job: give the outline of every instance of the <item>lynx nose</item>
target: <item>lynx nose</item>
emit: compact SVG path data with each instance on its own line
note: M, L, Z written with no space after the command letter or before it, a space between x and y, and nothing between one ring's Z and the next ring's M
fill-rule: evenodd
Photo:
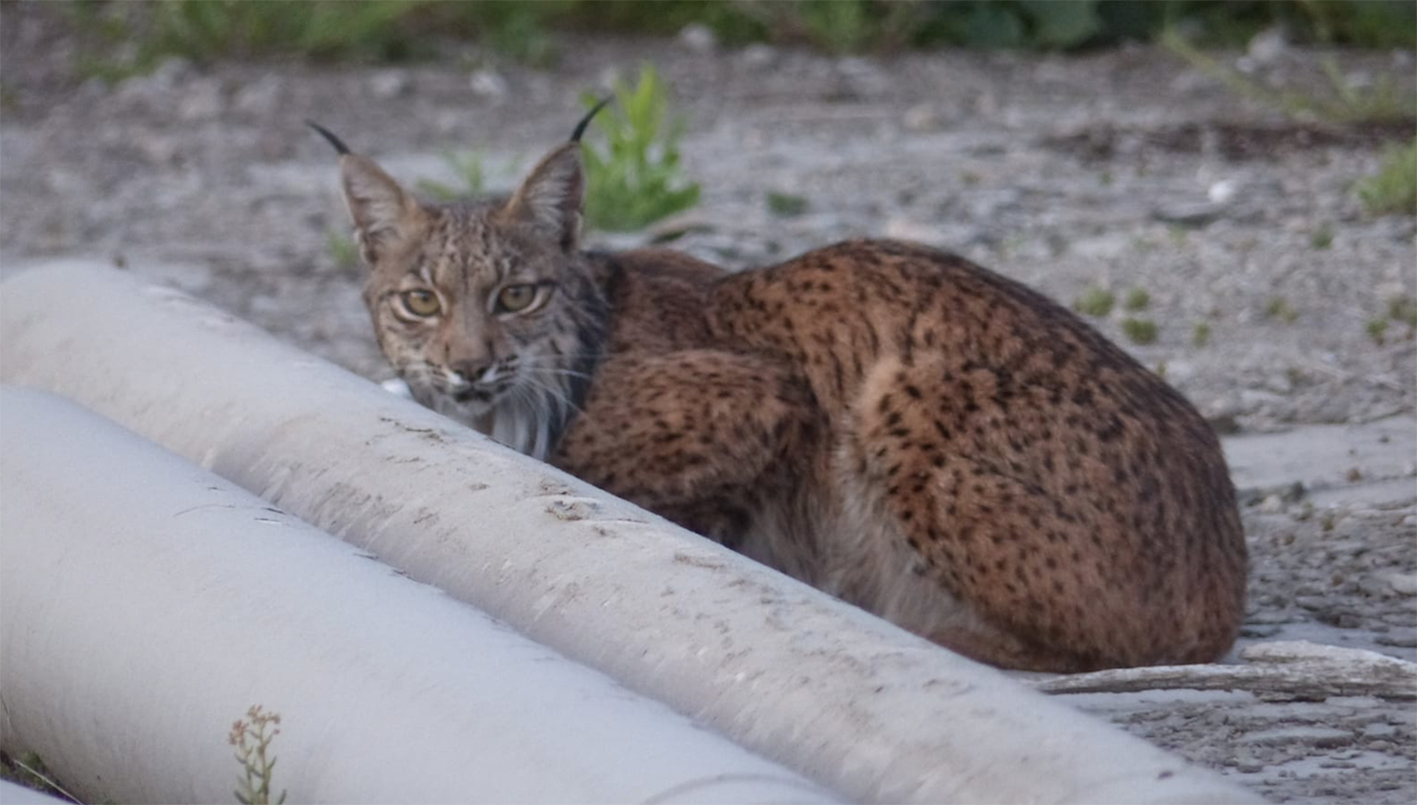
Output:
M496 368L492 361L488 360L477 361L471 360L454 362L449 368L452 380L460 385L472 385L490 382L496 378Z

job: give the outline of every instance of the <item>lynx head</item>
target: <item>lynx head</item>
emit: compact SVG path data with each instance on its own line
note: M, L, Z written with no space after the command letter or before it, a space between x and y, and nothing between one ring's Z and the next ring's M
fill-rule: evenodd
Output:
M522 452L545 460L582 402L605 335L609 311L603 290L594 279L591 263L577 249L584 189L579 139L594 110L580 123L572 139L544 157L509 198L435 205L414 197L370 159L349 151L337 137L311 123L339 151L342 184L362 258L371 271L363 294L381 350L421 403L465 423Z

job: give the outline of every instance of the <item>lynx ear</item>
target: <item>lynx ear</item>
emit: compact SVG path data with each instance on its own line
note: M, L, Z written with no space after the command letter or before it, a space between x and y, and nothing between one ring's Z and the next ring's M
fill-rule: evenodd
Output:
M530 228L539 235L557 242L562 250L569 253L576 249L580 232L584 191L584 180L581 162L580 143L572 141L557 148L540 161L501 211L505 220Z
M396 243L415 237L423 231L427 215L419 203L382 169L369 158L351 152L341 140L320 126L307 121L310 126L327 139L340 155L340 168L345 199L354 224L363 260L372 267Z

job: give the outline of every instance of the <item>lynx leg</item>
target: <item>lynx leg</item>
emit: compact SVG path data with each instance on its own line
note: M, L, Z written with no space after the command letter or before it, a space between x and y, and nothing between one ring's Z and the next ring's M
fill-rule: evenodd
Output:
M818 426L816 409L805 386L781 366L760 358L710 350L689 350L657 355L617 355L601 366L587 401L562 444L553 462L579 477L735 548L744 548L742 541L764 503L786 499L806 465ZM745 551L772 564L770 558Z

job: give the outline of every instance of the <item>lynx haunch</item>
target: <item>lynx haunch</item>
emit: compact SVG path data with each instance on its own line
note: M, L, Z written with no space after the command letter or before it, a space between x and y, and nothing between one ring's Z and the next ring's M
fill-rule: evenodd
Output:
M572 140L547 154L510 198L448 204L419 201L374 163L319 129L339 151L343 187L370 277L364 294L381 349L420 402L503 442L967 656L1007 668L1066 671L1212 660L1232 646L1243 611L1247 559L1234 493L1217 438L1183 397L1067 310L1024 286L951 254L898 241L862 240L834 244L771 267L732 273L671 250L590 253L579 248L583 186L579 140L584 120Z

